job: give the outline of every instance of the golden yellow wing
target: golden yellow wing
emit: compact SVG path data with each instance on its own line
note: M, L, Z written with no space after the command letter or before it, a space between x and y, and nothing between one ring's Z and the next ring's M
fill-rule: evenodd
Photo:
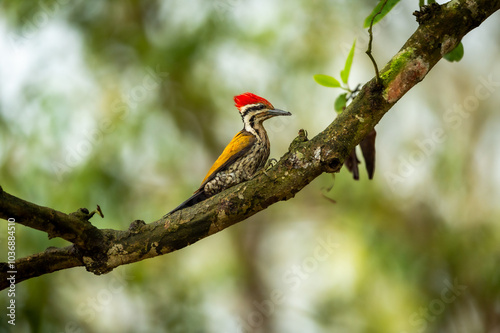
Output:
M246 153L254 143L256 139L253 135L246 131L243 130L236 134L233 138L223 151L222 153L211 167L206 176L202 182L200 189L209 181L213 179L217 173L225 169L230 165L238 158Z

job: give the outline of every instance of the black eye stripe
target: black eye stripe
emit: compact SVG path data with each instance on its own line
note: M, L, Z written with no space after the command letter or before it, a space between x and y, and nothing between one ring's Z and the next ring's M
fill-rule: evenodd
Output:
M248 113L264 109L267 107L263 104L259 104L261 103L254 105L253 105L249 107L242 113L242 117L245 117Z

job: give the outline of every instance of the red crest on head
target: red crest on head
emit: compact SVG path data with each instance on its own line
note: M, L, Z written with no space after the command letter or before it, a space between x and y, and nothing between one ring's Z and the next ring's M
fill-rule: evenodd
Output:
M270 102L263 98L252 93L247 92L240 95L234 97L235 105L238 109L246 105L253 104L262 103L269 107L269 108L274 109L274 108Z

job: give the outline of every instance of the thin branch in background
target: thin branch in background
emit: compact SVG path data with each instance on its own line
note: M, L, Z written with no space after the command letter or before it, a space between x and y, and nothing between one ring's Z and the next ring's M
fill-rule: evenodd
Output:
M372 54L372 50L373 34L372 29L375 18L381 13L386 4L388 0L385 0L378 12L372 17L370 25L368 32L369 32L369 39L368 48L366 52L366 53L372 62L374 66L375 70L376 83L379 84L381 83L380 80L379 72L377 64Z

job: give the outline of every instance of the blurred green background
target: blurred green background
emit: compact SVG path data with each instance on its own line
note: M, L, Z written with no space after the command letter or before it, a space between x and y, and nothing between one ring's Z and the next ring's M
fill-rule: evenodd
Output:
M324 174L288 202L281 202L243 222L177 252L119 268L104 276L94 276L80 267L51 274L17 284L17 313L15 331L6 322L7 293L2 290L0 331L39 332L500 332L500 93L500 19L497 13L463 39L466 54L460 63L441 62L384 117L378 126L376 179L368 182L364 168L359 183L345 170L334 176ZM302 127L313 137L334 119L333 102L340 92L317 85L311 77L317 73L338 76L354 38L358 41L350 81L351 88L372 78L374 71L365 53L368 35L361 25L376 1L239 0L115 1L8 1L0 2L0 185L8 192L29 201L65 212L100 205L106 217L91 219L100 228L126 229L135 218L153 222L188 197L197 187L214 160L242 125L231 97L248 90L269 99L276 107L293 112L293 117L271 119L266 124L272 145L271 157L279 158ZM374 54L381 67L395 54L418 25L411 14L418 7L416 1L403 1L375 29ZM60 239L48 240L46 234L17 225L17 257L68 244ZM0 242L6 248L6 222ZM7 249L2 249L0 259L5 262Z

